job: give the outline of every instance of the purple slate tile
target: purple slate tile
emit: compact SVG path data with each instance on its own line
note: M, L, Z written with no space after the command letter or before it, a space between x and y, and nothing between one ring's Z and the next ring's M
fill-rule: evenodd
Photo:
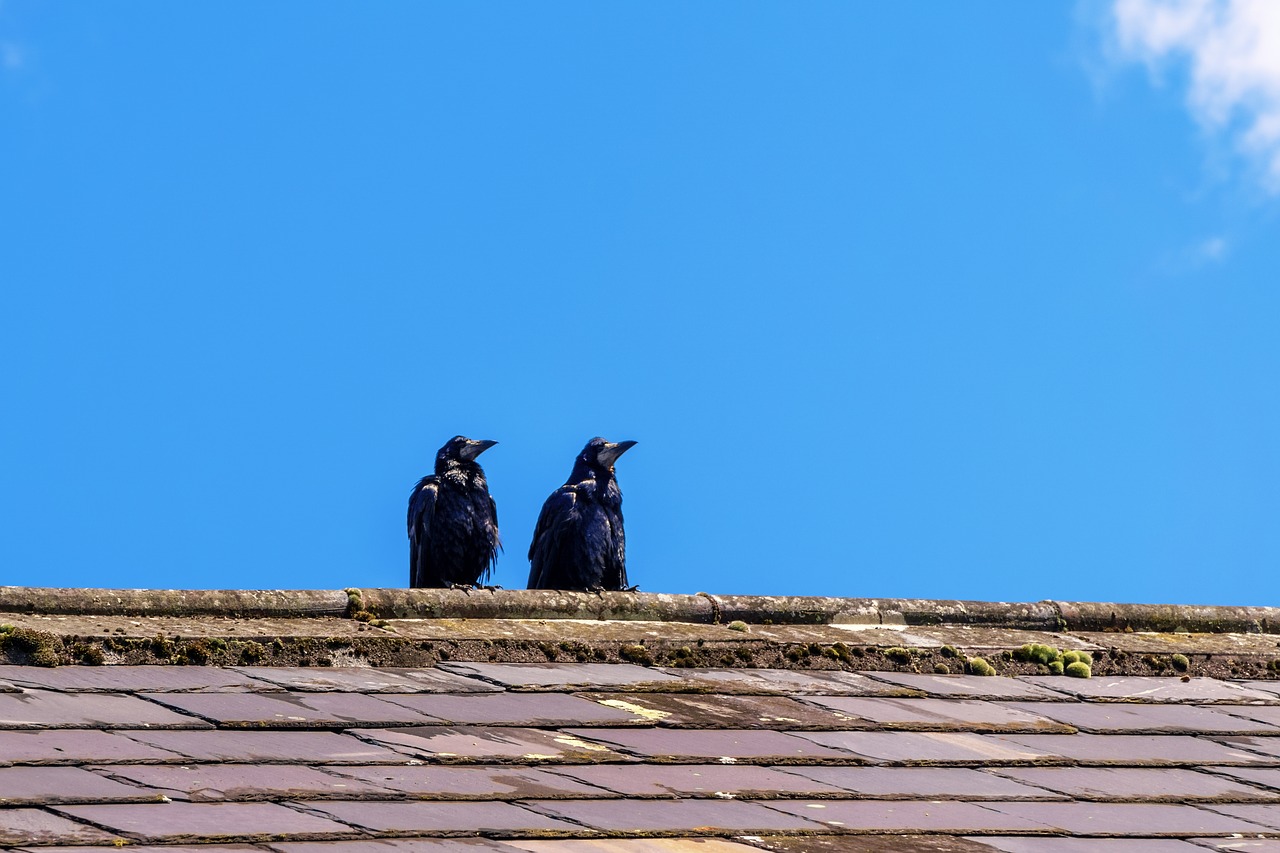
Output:
M222 727L265 728L280 728L353 727L435 723L440 721L387 701L356 693L310 693L280 692L269 693L142 694L148 698L216 722Z
M1222 775L1241 780L1254 785L1280 792L1280 768L1234 767L1216 767L1211 766L1200 768Z
M1199 677L1183 681L1181 677L1099 676L1088 679L1078 679L1059 676L1024 676L1020 678L1033 684L1088 699L1103 701L1247 704L1256 702L1275 704L1280 701L1275 695L1243 687L1236 683L1210 678Z
M663 765L644 764L640 765L593 765L549 768L556 772L608 790L615 796L672 798L677 796L710 797L731 794L739 798L757 799L780 796L828 796L841 794L841 789L810 778L763 767L748 765Z
M1186 805L1079 802L1057 803L1006 802L1002 803L983 803L984 807L1046 825L1061 833L1080 835L1115 836L1183 836L1201 834L1207 835L1265 832L1264 828L1258 824L1233 816L1219 814L1209 808ZM1270 808L1266 806L1248 806L1242 808Z
M662 669L667 673L681 674L702 691L725 694L910 696L919 694L913 689L870 678L864 675L836 670L805 672L789 670L718 668Z
M684 679L653 669L629 664L585 663L507 664L472 663L442 663L438 667L450 673L481 679L507 687L529 690L614 689L681 689Z
M87 802L142 801L155 798L158 792L142 787L120 783L77 767L46 766L0 768L0 806Z
M406 754L446 762L516 762L527 763L550 762L584 762L623 761L625 757L601 745L566 733L529 728L505 727L457 727L430 726L405 728L360 730L360 737L382 744L386 744Z
M1001 853L1204 853L1204 848L1183 840L1171 839L1146 839L1124 838L1111 839L1054 837L1046 838L1012 837L1014 838L984 837L969 839L982 842L992 849Z
M1039 821L992 810L977 804L955 801L857 800L835 800L801 801L770 801L769 808L804 817L842 831L865 832L922 832L955 834L990 832L1047 832L1048 828ZM1053 808L1063 805L1059 803L1018 803Z
M1264 827L1272 831L1280 831L1280 804L1212 804L1204 807L1213 811L1235 818L1239 818ZM1244 832L1249 830L1231 830L1237 832Z
M605 743L632 753L660 761L686 761L690 759L710 759L730 763L737 761L752 763L789 763L828 759L854 761L854 757L840 750L817 745L798 736L765 730L746 730L606 729L568 729L569 733L585 740Z
M992 732L1072 732L1071 727L1047 718L1028 708L1040 703L1027 703L1016 708L987 701L963 699L848 697L810 696L806 701L832 710L879 729Z
M1063 795L1043 788L1024 784L981 770L950 767L815 766L811 767L786 767L786 772L807 777L828 784L838 791L864 798L908 800L912 799L1001 800L1029 799L1052 800L1066 799Z
M122 733L139 742L162 749L194 761L218 761L248 763L271 762L303 762L309 764L334 764L407 763L412 759L403 753L365 742L352 736L328 732L272 731L130 731ZM95 762L129 760L124 758L92 758Z
M1280 853L1280 839L1274 839L1250 838L1246 839L1234 838L1195 838L1187 840L1197 845L1200 853L1206 849L1214 851L1231 851L1235 853Z
M599 800L529 801L526 806L594 829L619 832L692 832L703 833L725 831L755 833L821 829L814 822L753 803L737 800L699 799L677 800Z
M156 846L129 844L127 846L129 853L270 853L267 847L244 843L225 844L173 845ZM114 844L110 849L99 846L58 846L54 852L47 848L30 848L33 853L107 853L108 849L114 852L116 848Z
M364 829L384 833L408 835L418 834L527 832L531 831L580 833L582 828L506 802L402 802L341 802L308 804L311 809Z
M0 809L0 845L90 844L111 842L114 837L105 832L38 809L24 808Z
M927 835L895 833L890 835L875 835L830 834L799 836L772 835L753 839L761 848L776 853L994 853L993 848L981 843L951 835ZM835 831L833 826L827 833Z
M666 726L699 728L772 729L821 729L842 728L851 724L849 718L835 712L804 704L791 698L768 695L679 694L648 692L644 693L590 693L583 696L604 706L634 712L638 719Z
M1280 729L1266 723L1253 721L1225 710L1236 706L1211 706L1164 704L1140 704L1109 702L1012 702L1001 704L1027 712L1036 712L1086 732L1101 733L1113 732L1191 734L1280 734Z
M496 766L419 765L415 766L371 766L334 768L331 772L367 782L416 799L445 800L509 800L533 798L574 797L612 797L611 793L543 769L509 764ZM393 799L389 793L384 799Z
M469 695L425 694L386 696L385 700L447 723L469 725L560 726L569 725L620 725L648 723L642 715L620 708L602 705L585 698L559 693L504 692L500 693Z
M55 728L130 728L144 726L159 728L211 728L210 724L193 716L176 712L133 696L101 693L62 693L39 690L29 690L21 693L0 693L0 729Z
M1073 735L996 735L990 736L1013 746L1025 747L1077 763L1095 765L1180 766L1206 764L1231 765L1261 765L1276 764L1275 760L1240 748L1199 737L1179 735L1109 735L1077 734ZM1247 737L1233 740L1255 740Z
M683 837L679 838L584 839L576 839L549 841L514 839L505 842L506 851L523 851L527 853L756 853L760 848L730 840L704 837Z
M164 761L181 759L180 755L163 749L139 743L123 735L93 730L26 730L22 731L0 731L0 766L14 764L61 764L124 761Z
M1280 795L1240 783L1224 776L1178 768L1033 767L1019 768L1007 767L993 770L1002 776L1061 793L1076 799L1122 801L1168 801L1175 802L1217 800L1221 801L1278 800Z
M1268 724L1274 727L1280 727L1280 706L1272 705L1216 705L1214 710L1250 720L1257 721Z
M172 802L148 804L68 806L57 807L55 811L101 826L130 837L147 842L250 839L256 837L320 837L358 834L350 826L273 803L222 803L200 804Z
M275 853L513 853L512 848L500 842L479 838L387 838L343 841L285 842L273 842L263 846ZM131 848L130 853L142 853Z
M1064 700L1064 694L1020 679L966 675L945 675L914 673L882 672L868 672L864 674L877 681L881 681L920 691L929 696L940 698L963 698L993 700Z
M1271 757L1271 762L1261 758L1253 762L1234 762L1242 763L1276 764L1276 759L1280 759L1280 737L1274 736L1259 736L1255 737L1219 737L1214 740L1231 748L1236 748L1263 756ZM1217 762L1219 763L1228 764L1233 762Z
M144 785L162 789L172 798L200 802L301 798L352 798L362 796L393 796L386 788L352 778L331 774L305 766L288 765L224 764L191 764L187 765L120 765L94 767L95 770Z
M865 759L881 762L919 764L945 763L983 765L991 763L1023 763L1053 760L1045 752L1005 740L1002 736L961 733L851 731L847 732L795 732L793 736L843 750ZM1077 737L1072 734L1057 737Z
M460 693L475 693L498 692L501 688L468 678L433 669L350 667L235 667L238 673L288 690L322 692L397 693L441 692Z
M28 688L41 688L61 691L112 692L131 693L135 692L276 690L275 686L226 668L207 666L145 666L113 665L109 666L62 666L54 668L22 666L0 666L0 678Z

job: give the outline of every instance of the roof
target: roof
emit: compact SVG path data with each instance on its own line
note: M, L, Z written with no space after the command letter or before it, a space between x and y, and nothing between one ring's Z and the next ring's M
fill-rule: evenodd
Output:
M1189 853L1208 850L1280 850L1280 691L1276 613L1263 608L1181 608L1059 603L1008 604L605 594L431 591L243 592L0 590L0 726L0 848L14 850L111 846L253 853L389 853L446 850L748 853L752 850ZM1092 678L1056 675L1057 666L1088 662Z

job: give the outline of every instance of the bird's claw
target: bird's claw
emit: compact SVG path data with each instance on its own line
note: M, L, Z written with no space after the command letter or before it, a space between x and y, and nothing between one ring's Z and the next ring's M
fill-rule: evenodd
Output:
M460 590L469 595L475 586L471 584L466 584L452 583L448 588L455 590Z

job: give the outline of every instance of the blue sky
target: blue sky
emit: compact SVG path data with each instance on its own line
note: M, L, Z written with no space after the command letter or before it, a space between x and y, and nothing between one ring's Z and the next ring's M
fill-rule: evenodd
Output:
M1280 560L1279 148L1280 71L1240 50L1215 79L1208 36L1280 31L1275 15L1242 21L1233 2L791 4L49 3L2 0L0 37L0 583L34 585L336 588L406 584L405 498L455 432L502 442L484 457L507 545L495 581L522 588L535 514L589 436L640 441L620 463L632 579L647 591L1280 604L1273 579Z

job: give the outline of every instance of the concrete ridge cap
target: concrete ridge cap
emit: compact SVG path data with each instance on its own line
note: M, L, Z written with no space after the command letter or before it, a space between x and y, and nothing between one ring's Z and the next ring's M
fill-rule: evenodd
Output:
M1280 633L1280 608L1268 607L1046 601L1022 603L949 600L613 592L597 593L547 590L361 589L335 590L179 590L51 588L0 586L0 613L71 615L270 618L346 617L359 613L378 619L576 619L705 623L911 625L968 625L1054 631L1150 631L1206 633Z

